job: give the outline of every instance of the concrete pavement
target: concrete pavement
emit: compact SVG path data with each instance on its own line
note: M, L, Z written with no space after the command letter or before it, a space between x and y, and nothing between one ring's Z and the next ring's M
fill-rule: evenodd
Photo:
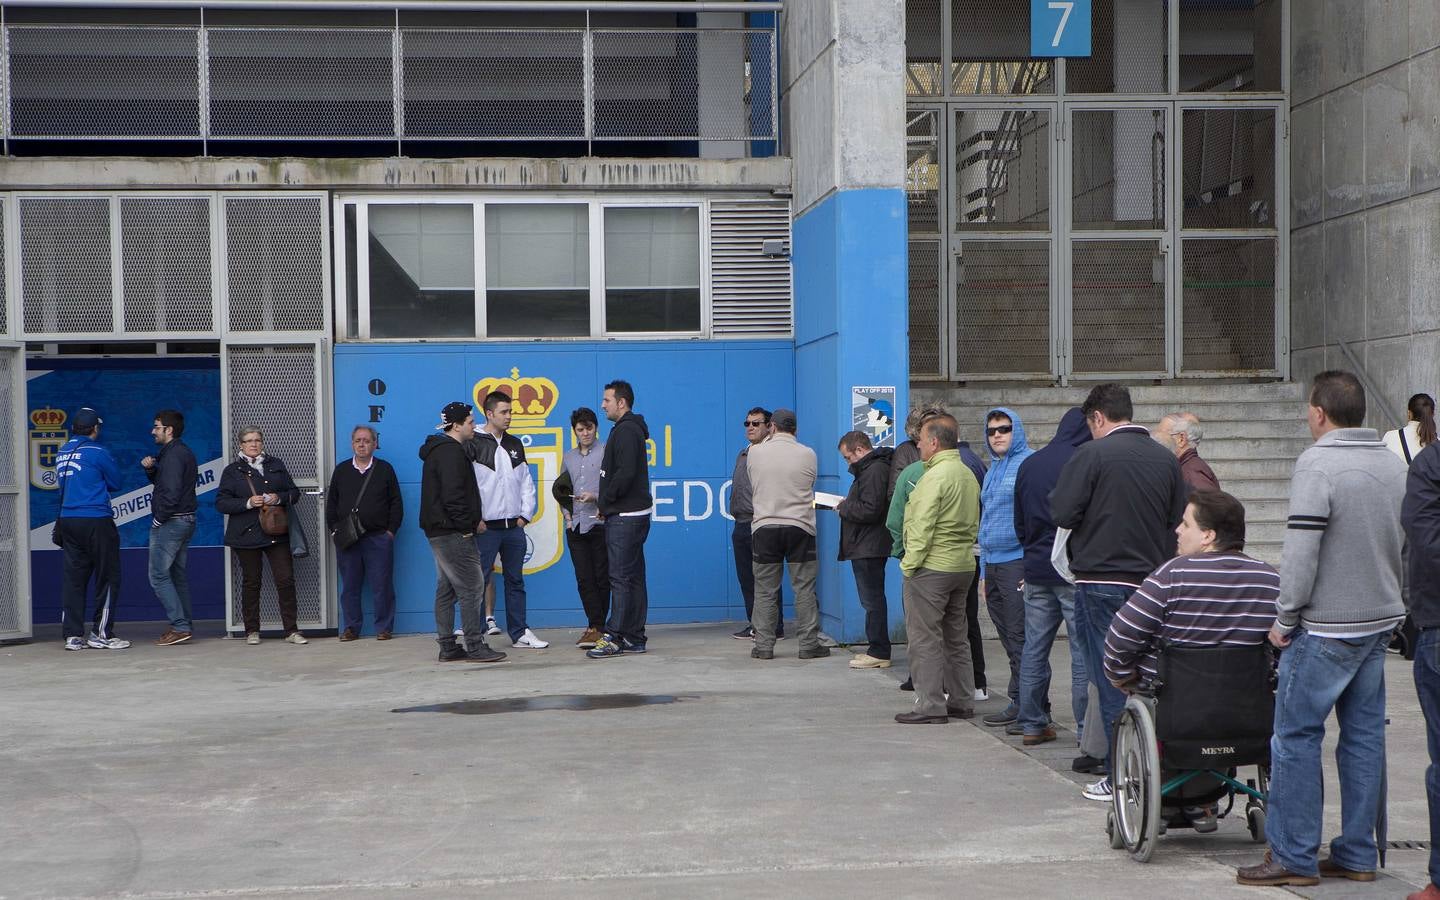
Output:
M165 649L138 641L130 651L61 652L56 641L0 648L3 707L0 732L0 896L159 897L333 895L442 897L488 890L535 896L818 896L842 893L900 896L1155 897L1194 891L1223 898L1280 894L1233 885L1233 866L1259 857L1241 822L1226 819L1217 835L1167 835L1150 865L1138 865L1106 846L1103 805L1083 800L1065 767L1074 739L1024 752L1018 742L972 722L902 727L891 720L910 700L896 689L904 669L851 671L843 650L828 659L798 662L794 640L781 641L775 661L753 661L729 625L654 627L648 655L589 662L571 645L576 635L552 630L547 651L507 650L514 661L495 666L435 662L435 643L424 636L350 643L318 638L304 648L269 639L258 648L212 637ZM1423 790L1424 736L1407 664L1390 658L1391 839L1429 840ZM1373 885L1325 885L1312 896L1399 896L1425 882L1425 851L1391 851L1388 875ZM992 688L1003 688L1003 651L991 641ZM1068 693L1055 682L1056 716L1068 727Z

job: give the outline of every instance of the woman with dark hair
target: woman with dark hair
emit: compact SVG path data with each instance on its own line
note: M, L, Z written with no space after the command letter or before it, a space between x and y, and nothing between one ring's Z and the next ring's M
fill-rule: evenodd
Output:
M308 644L297 625L297 602L288 530L274 534L262 527L262 508L278 508L286 513L286 523L301 495L279 457L265 454L263 435L258 427L242 427L237 434L239 451L235 459L223 470L215 503L217 510L227 515L224 544L233 549L240 565L242 577L242 609L247 645L260 644L260 595L264 561L269 560L287 643Z
M1435 401L1429 394L1418 393L1410 397L1407 403L1408 421L1404 428L1389 431L1383 437L1384 445L1409 465L1422 449L1436 441Z

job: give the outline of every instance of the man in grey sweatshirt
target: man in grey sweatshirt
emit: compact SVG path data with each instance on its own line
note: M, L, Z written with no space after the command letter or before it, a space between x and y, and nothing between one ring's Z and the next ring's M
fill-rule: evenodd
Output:
M1373 881L1377 858L1374 828L1382 796L1385 702L1383 661L1390 634L1406 615L1400 592L1402 532L1400 514L1406 483L1406 466L1386 449L1375 430L1361 427L1366 411L1365 391L1352 373L1329 370L1314 377L1307 414L1315 444L1300 455L1294 470L1282 560L1278 619L1269 636L1272 644L1283 649L1277 685L1266 835L1271 851L1263 863L1238 870L1238 883L1256 885L1314 885L1322 876ZM1333 709L1339 722L1337 757L1341 796L1341 834L1331 840L1329 857L1317 859L1322 836L1323 780L1321 753L1325 722Z

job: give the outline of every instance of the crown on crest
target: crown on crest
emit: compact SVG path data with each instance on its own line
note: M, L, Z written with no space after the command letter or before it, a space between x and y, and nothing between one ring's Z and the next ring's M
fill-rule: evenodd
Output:
M30 419L35 430L55 430L63 426L68 417L67 412L47 407L30 412Z
M557 386L550 379L533 377L521 378L518 367L513 367L508 378L485 378L475 384L473 394L476 407L482 406L484 397L492 391L498 391L509 396L512 402L512 427L541 425L558 403L559 393Z

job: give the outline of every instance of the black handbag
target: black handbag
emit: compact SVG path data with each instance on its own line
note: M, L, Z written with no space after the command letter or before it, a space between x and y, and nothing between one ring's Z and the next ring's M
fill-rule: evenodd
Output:
M59 528L60 517L63 512L63 501L65 489L65 481L59 478L59 468L57 463L56 472L60 490L60 504L57 510L57 517L51 532L51 541L58 547L64 547Z
M360 518L358 511L361 500L368 486L368 482L374 469L373 461L362 480L362 485L351 509L339 522L333 535L333 539L338 549L343 550L348 549L360 540L365 534L365 530Z

